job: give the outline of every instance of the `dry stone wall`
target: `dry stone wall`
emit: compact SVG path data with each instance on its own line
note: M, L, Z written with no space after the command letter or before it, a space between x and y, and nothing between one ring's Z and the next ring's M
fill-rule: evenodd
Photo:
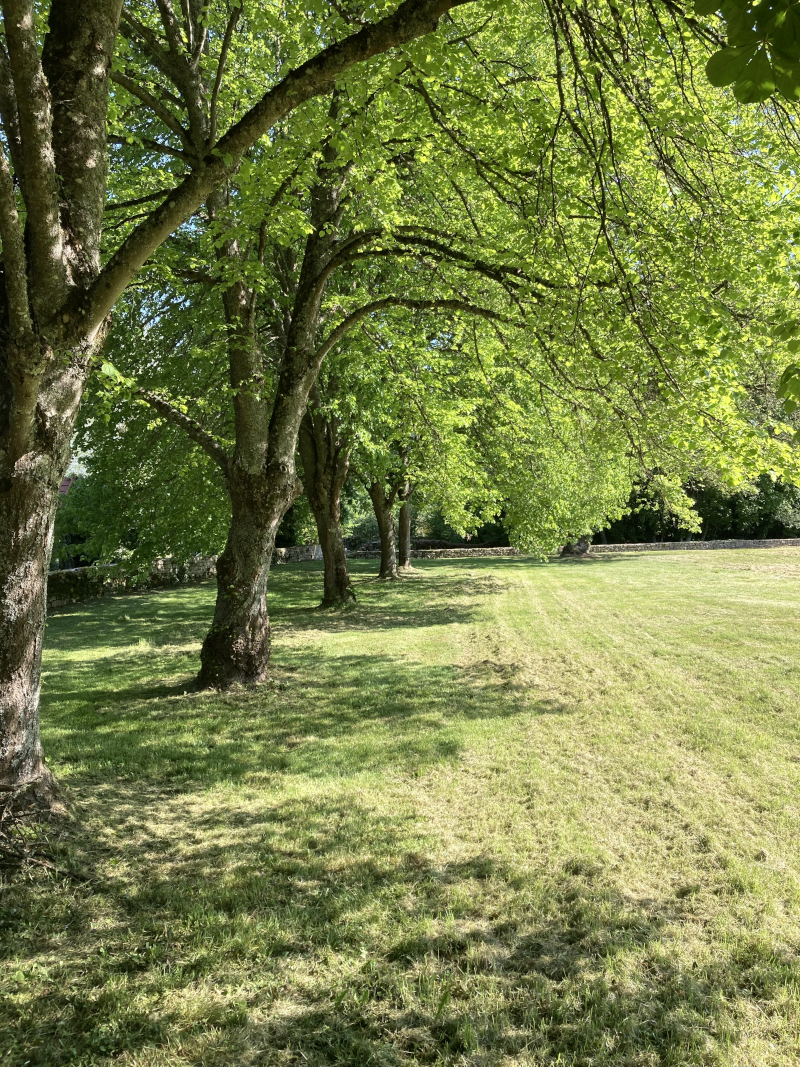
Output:
M208 557L197 557L182 563L169 558L156 560L152 565L148 576L127 573L122 564L93 566L49 572L48 581L48 610L93 598L151 589L158 589L210 579L216 576L216 556ZM272 561L273 565L322 559L320 545L312 545L275 549Z
M520 555L520 549L512 547L505 547L487 548L475 547L465 548L431 549L410 550L410 558L415 559L466 558L472 557L507 556L515 556ZM347 553L347 559L380 559L380 552L370 551L355 551Z
M780 539L740 540L733 539L710 541L692 541L618 544L591 544L587 551L592 554L605 553L662 551L699 550L754 548L800 547L800 538L784 538Z

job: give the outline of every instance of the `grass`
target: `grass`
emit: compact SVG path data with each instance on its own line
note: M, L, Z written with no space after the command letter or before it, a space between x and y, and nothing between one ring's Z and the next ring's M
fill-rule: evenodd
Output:
M56 613L48 623L43 706L46 751L73 799L75 816L58 849L59 860L92 876L85 886L32 870L4 887L0 976L0 1061L4 1067L119 1064L128 1067L328 1065L787 1065L800 1063L798 988L800 773L799 551L773 550L626 556L542 565L525 559L435 561L392 586L369 580L372 564L355 564L360 602L338 615L312 610L322 588L317 564L278 568L272 584L275 668L270 684L223 695L193 692L190 685L215 594L211 585L88 603Z

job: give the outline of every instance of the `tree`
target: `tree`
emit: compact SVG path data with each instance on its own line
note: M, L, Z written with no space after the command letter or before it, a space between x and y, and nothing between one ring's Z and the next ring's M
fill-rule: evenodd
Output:
M83 388L107 332L109 312L148 258L238 168L245 152L287 115L318 95L327 93L349 68L434 30L442 16L463 0L405 0L395 10L349 34L336 14L317 26L289 71L263 72L269 90L218 139L213 128L205 143L177 150L187 172L160 191L159 204L131 227L103 265L101 252L108 158L106 135L110 78L122 5L121 0L53 0L46 8L46 32L32 0L8 0L3 5L4 50L0 56L0 109L6 149L0 161L0 235L3 251L5 337L0 365L0 584L0 702L2 713L0 785L9 790L33 782L44 799L52 792L53 779L44 762L40 739L38 708L46 581L58 487L69 462L70 439ZM184 40L173 22L171 0L159 0L171 53L189 51L199 72L211 47L207 22L219 27L222 5L202 9L191 3L196 32ZM293 476L294 442L290 454L277 459L275 472L288 487ZM294 25L306 24L306 12L294 9L286 15ZM183 128L181 117L164 107L165 123ZM215 34L220 46L216 70L221 78L225 35Z
M707 169L720 152L739 150L712 126L713 147L705 151L696 123L707 125L707 112L681 117L673 136L686 163L682 167L654 130L668 129L669 116L658 116L667 80L653 78L651 98L630 100L622 93L587 82L588 62L566 24L562 28L579 81L574 103L562 95L554 129L567 128L565 173L544 166L529 172L509 169L509 144L512 158L521 156L514 129L508 131L500 154L473 132L485 114L487 88L473 74L466 105L449 87L440 87L438 97L421 90L412 68L410 84L431 119L428 126L407 125L400 158L414 161L434 131L445 131L444 148L437 146L436 166L406 164L402 178L407 184L405 214L390 225L356 219L345 240L352 240L351 253L339 261L350 277L359 259L361 268L383 261L351 295L337 288L333 296L349 314L342 327L379 318L385 331L388 311L401 305L431 310L431 289L440 289L442 310L453 311L453 291L469 298L460 302L460 311L483 310L498 324L505 318L485 284L479 291L469 279L490 280L520 314L518 325L527 325L561 380L547 385L610 396L593 372L579 382L570 367L575 347L589 360L606 360L613 374L643 376L642 388L654 389L653 370L663 376L666 391L681 392L670 362L679 354L675 339L690 347L718 333L726 315L750 316L726 299L735 287L728 277L710 300L708 286L686 272L687 253L701 241L707 263L719 272L731 266L722 253L731 225L710 200L709 181L719 187L719 177ZM540 216L532 234L525 204L538 198L553 201L553 230L559 243L543 239ZM553 128L552 112L528 98L514 101L521 122L536 119L546 131ZM545 247L548 274L533 275L531 255L514 253L532 239ZM428 177L443 173L457 192L456 210L443 204L438 185ZM614 151L607 163L602 158L609 119L614 119ZM591 239L591 217L579 213L586 203L596 208L599 230ZM624 192L629 186L648 191L633 201ZM421 210L436 226L413 225ZM601 345L597 322L618 325L607 329ZM665 194L672 197L669 211L657 206ZM599 196L591 187L599 172L602 179ZM643 360L636 350L644 343L651 355ZM555 81L563 95L565 80L556 70ZM389 268L411 260L414 270ZM572 332L564 339L558 333L567 322ZM351 122L364 117L351 105ZM742 125L742 145L753 134ZM646 104L658 119L643 118ZM743 331L723 328L727 339ZM679 196L690 201L690 211L681 206ZM660 297L659 287L671 294L666 302ZM651 154L659 166L648 166ZM581 323L577 336L571 323Z
M771 234L763 191L777 171L757 154L758 119L731 115L714 96L707 101L660 69L672 43L654 2L631 5L640 21L634 34L628 14L612 4L540 2L505 7L503 17L452 29L448 47L408 48L357 82L345 73L354 64L429 31L451 4L411 0L352 34L338 8L309 21L304 9L259 12L262 22L243 39L243 55L257 45L256 75L272 87L213 145L217 126L233 117L235 94L224 92L225 55L236 59L235 21L218 5L192 24L184 35L169 0L141 4L125 15L126 45L115 79L114 118L123 122L114 178L121 190L135 182L130 163L145 149L155 155L146 190L113 204L119 213L146 208L142 222L127 216L106 231L109 259L100 270L107 91L119 3L54 3L40 63L32 9L18 0L5 6L8 56L20 122L5 108L10 156L1 216L10 327L5 395L13 396L4 447L10 503L2 518L5 657L0 670L6 724L3 781L11 784L44 775L36 716L44 579L55 489L63 472L77 403L111 308L138 270L177 227L183 226L223 183L239 184L251 161L244 155L263 134L284 178L319 148L312 99L345 85L363 130L373 121L372 91L401 120L428 124L423 138L397 144L397 157L412 159L415 196L428 212L425 228L400 213L375 220L347 249L351 267L363 256L406 264L411 296L382 293L366 303L341 301L349 328L395 307L473 313L479 305L514 359L536 358L525 373L579 408L590 395L620 408L619 422L629 432L638 408L659 399L676 427L706 420L721 464L724 440L745 444L741 464L792 461L786 429L772 424L744 430L736 408L736 372L785 283L779 275L753 283L771 241L773 260L784 254ZM268 650L264 571L240 583L233 560L248 558L245 542L230 554L231 603L223 603L206 659L210 680L260 676ZM292 401L271 409L269 462L261 473L265 509L275 515L296 491L295 440L323 349L304 345L298 363L284 363L277 384ZM176 54L189 53L188 70L209 96L208 118L184 116L181 100L163 89L162 75L178 83ZM257 422L266 415L259 391L240 381L235 394ZM167 46L150 50L147 81L136 72L156 26ZM152 128L130 111L130 93L148 106ZM268 547L271 521L251 530L262 551ZM26 206L27 248L19 228L16 194ZM689 69L700 53L678 35ZM609 36L589 32L597 20L610 20ZM528 347L509 344L515 330L527 331ZM241 98L249 100L253 81L241 76ZM87 62L97 44L104 63ZM86 159L98 164L84 183ZM53 123L45 82L53 88ZM240 645L243 619L253 624Z

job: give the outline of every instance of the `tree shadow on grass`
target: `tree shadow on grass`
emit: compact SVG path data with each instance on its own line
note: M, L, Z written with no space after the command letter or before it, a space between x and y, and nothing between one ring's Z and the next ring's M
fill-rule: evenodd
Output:
M276 597L274 656L269 684L220 694L195 690L196 641L204 629L202 617L210 602L210 589L195 588L137 598L136 608L123 600L93 602L51 619L51 643L67 656L46 672L42 703L48 753L53 765L71 764L70 778L111 774L208 782L274 774L352 774L392 766L414 770L458 754L464 729L474 720L567 709L513 687L513 666L486 662L472 670L395 659L389 654L346 654L284 640L294 632L342 633L469 623L480 617L483 599L497 592L498 582L491 574L480 579L443 576L377 590L353 611L321 614L299 604L308 603L309 575L286 575ZM97 657L75 655L76 649L98 649Z
M481 575L448 572L440 574L427 567L425 573L389 581L380 581L374 576L353 575L357 601L337 610L320 612L317 597L322 593L320 564L306 564L304 571L284 576L272 617L276 639L280 640L281 630L323 630L336 633L361 630L370 631L403 628L422 628L469 623L481 618L483 599L506 592L507 583L495 574Z
M94 877L92 885L75 887L32 874L12 885L3 919L5 966L0 966L0 1060L12 1067L102 1066L126 1056L138 1063L212 1067L302 1065L557 1063L622 1067L719 1063L725 1043L737 1044L737 1000L754 997L761 1013L784 1011L796 966L760 932L744 929L737 938L704 927L681 898L633 899L599 861L578 856L524 868L469 846L458 859L441 860L426 826L399 786L403 775L431 773L457 759L464 734L477 721L570 708L521 702L520 693L502 687L490 666L473 674L370 654L332 657L317 649L280 652L272 685L222 695L181 691L190 668L173 649L131 650L125 629L106 665L73 659L48 677L45 715L51 759L69 761L81 801L62 863ZM172 621L194 633L210 594L181 590L148 636L165 646ZM123 601L114 601L82 630L98 642ZM309 588L298 581L285 589L288 608ZM711 948L700 962L691 958L692 940ZM370 770L391 772L378 780L357 777ZM694 937L682 934L695 921Z
M210 624L214 590L210 583L198 583L198 585L177 590L132 594L116 597L99 598L51 611L47 619L46 647L55 646L61 651L69 652L95 647L103 650L116 648L129 649L142 640L154 646L174 646L201 640Z
M390 767L415 773L435 762L456 759L471 722L572 710L510 688L506 671L475 670L404 661L374 654L327 656L323 651L305 648L298 651L285 650L274 667L270 684L221 693L191 689L191 675L165 678L161 684L119 678L125 665L139 679L147 675L148 657L131 657L115 671L116 690L88 662L48 677L43 706L47 748L52 765L70 764L69 782L111 774L148 779L212 783L273 775L354 775Z
M277 639L282 628L325 629L338 633L350 629L382 629L398 627L427 627L474 620L483 597L504 592L507 583L495 575L472 575L467 572L437 574L428 562L423 576L391 582L359 582L359 601L340 610L324 612L318 610L322 589L322 570L319 562L281 566L271 577L269 600L270 619ZM53 610L48 617L46 644L70 652L89 647L131 649L142 640L157 649L202 641L211 622L216 591L215 582L203 582L181 588L103 598Z
M516 1062L606 1065L717 1064L721 1045L737 1043L735 1001L741 994L758 996L763 1011L792 980L791 962L766 949L753 932L737 945L721 939L711 962L696 963L680 944L685 902L678 899L631 900L600 863L576 856L548 870L519 870L491 854L469 854L445 864L429 853L414 814L356 802L353 797L293 800L256 809L173 798L119 783L99 792L86 809L106 830L74 844L79 857L136 855L136 864L99 880L96 889L70 894L68 933L61 909L37 910L36 888L26 887L7 932L16 938L18 964L30 976L7 1007L0 1045L9 1066L107 1063L104 1057L142 1052L142 1062L218 1065L449 1064ZM35 925L35 938L21 939Z

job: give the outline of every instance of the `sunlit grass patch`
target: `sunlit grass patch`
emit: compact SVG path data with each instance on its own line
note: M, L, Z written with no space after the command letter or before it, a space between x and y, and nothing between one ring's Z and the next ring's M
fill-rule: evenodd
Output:
M413 579L387 586L368 579L370 564L355 564L359 603L340 613L318 612L319 566L280 567L273 574L274 672L266 685L215 695L191 687L215 592L211 585L96 602L58 612L49 620L43 716L47 751L76 808L59 859L94 879L84 886L29 872L4 889L0 1060L11 1065L453 1064L784 1065L799 1062L798 957L800 739L797 660L800 552L684 553L543 566L520 558L420 564Z

